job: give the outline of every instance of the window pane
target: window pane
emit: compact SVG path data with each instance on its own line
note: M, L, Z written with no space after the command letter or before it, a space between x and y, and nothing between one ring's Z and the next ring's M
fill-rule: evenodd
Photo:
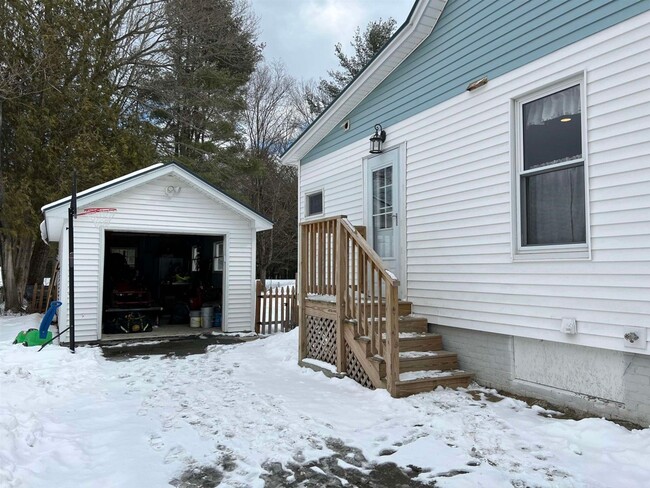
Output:
M375 217L374 233L373 237L374 241L374 248L380 257L393 257L393 239L394 235L392 230L388 229L382 228L386 221L385 218ZM383 223L379 221L383 219Z
M526 170L581 158L582 154L580 86L577 85L523 105L523 137L524 169Z
M322 204L322 192L321 192L307 196L307 215L312 215L322 213L323 209Z
M385 172L384 168L379 170L373 172L373 179L374 187L377 188L384 186L385 182Z
M531 176L522 176L522 226L523 232L522 245L544 245L582 243L586 243L585 199L584 188L584 166L567 168Z

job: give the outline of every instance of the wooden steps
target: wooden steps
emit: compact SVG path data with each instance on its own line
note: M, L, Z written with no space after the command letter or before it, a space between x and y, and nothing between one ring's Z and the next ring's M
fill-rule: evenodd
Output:
M373 247L365 238L365 228L355 226L343 215L310 220L300 224L300 272L299 289L300 317L299 360L312 356L335 363L338 371L344 371L362 385L377 388L388 388L390 394L397 397L431 390L441 385L452 387L467 386L472 375L458 369L457 354L444 350L441 335L429 333L427 319L411 315L414 308L412 302L400 300L399 280L387 267ZM390 331L390 341L383 336Z
M399 343L399 352L416 351L435 351L442 350L442 338L439 334L429 333L407 333L410 335L404 336L407 334L400 334Z
M472 379L472 374L458 370L450 371L445 376L429 377L407 380L401 380L397 382L397 393L396 397L403 397L419 393L432 391L439 386L450 388L467 387Z
M458 361L457 354L443 349L442 338L439 334L428 332L428 324L426 318L411 315L411 302L400 302L399 333L399 365L400 379L396 383L397 391L395 396L400 397L433 390L439 386L454 388L468 386L472 378L471 374L458 369ZM355 324L351 322L346 322L346 340L355 342L352 349L355 353L362 356L360 361L374 384L378 387L386 387L386 363L383 358L371 355L371 340L368 336L355 336Z
M400 355L400 373L419 371L438 370L453 370L458 368L458 361L456 353L442 350L437 351L428 351L422 355L414 356L406 356Z

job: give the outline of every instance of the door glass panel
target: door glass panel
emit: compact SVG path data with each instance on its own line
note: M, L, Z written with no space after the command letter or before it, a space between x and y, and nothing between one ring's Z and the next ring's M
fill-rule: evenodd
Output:
M374 247L380 257L393 257L394 253L393 212L392 171L392 165L372 172L373 203L372 207L373 229L373 237Z

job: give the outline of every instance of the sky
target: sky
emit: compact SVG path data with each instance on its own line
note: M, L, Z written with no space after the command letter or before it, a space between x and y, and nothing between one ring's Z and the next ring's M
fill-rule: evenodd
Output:
M349 43L357 26L363 31L370 21L392 17L396 20L398 28L405 22L415 0L250 0L252 8L259 19L260 41L266 44L264 54L266 61L280 60L285 64L288 73L298 79L317 79L327 76L327 70L338 68L338 61L334 54L334 45L340 41L348 49L344 52L351 54Z

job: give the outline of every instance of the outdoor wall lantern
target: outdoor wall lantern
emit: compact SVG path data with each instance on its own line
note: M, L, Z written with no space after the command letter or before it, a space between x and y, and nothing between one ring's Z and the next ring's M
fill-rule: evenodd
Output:
M382 128L381 124L377 124L373 127L375 128L375 133L371 136L370 141L370 154L378 154L382 153L382 144L386 139L386 132Z

